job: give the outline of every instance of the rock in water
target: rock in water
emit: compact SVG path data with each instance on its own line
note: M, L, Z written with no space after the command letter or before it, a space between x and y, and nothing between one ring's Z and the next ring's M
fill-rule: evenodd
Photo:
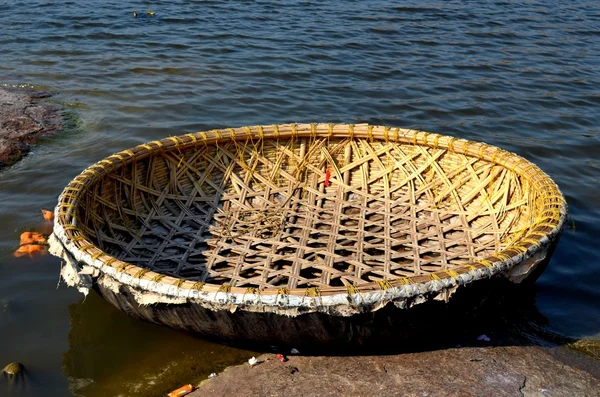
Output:
M17 161L27 154L30 150L28 144L15 140L0 138L0 168L5 165L10 165Z
M2 372L8 375L13 376L20 374L24 369L23 365L17 362L13 362L8 364L3 368Z
M45 98L50 97L49 93L29 89L6 87L0 87L0 168L13 164L29 152L29 145L42 137L58 131L62 128L62 117L58 107L44 102Z

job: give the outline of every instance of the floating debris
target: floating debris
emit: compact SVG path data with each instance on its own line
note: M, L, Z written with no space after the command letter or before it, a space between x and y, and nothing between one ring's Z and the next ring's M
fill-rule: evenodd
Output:
M15 376L19 374L24 371L25 367L20 363L16 362L12 362L8 364L2 369L2 373L6 374L10 376Z
M47 254L47 247L46 249L47 240L45 236L37 232L25 232L20 235L20 244L19 248L12 254L16 257L21 257L27 255L31 257L36 254L40 254L43 255Z
M52 222L54 219L54 214L52 211L44 209L41 209L41 211L45 220L49 222Z
M138 17L138 13L136 11L132 11L134 12L132 13L135 19L136 18Z
M25 232L20 235L20 245L33 244L45 244L48 242L47 241L46 237L41 234L37 232Z
M12 254L16 257L21 257L27 255L31 257L37 254L44 255L48 253L47 246L48 246L47 237L41 233L28 231L29 232L23 232L20 236L20 247ZM41 209L42 214L45 221L51 223L54 219L54 214L51 210ZM49 224L45 224L44 228Z
M186 395L192 392L194 388L191 384L187 384L169 393L168 392L168 397L181 397Z
M155 12L150 10L147 10L146 13L148 16L154 16L155 14Z
M44 255L48 253L46 246L37 244L26 244L19 247L13 254L14 257L21 257L27 255L31 257L37 254Z
M481 341L490 342L491 340L487 335L483 334L481 335L476 339L479 341Z

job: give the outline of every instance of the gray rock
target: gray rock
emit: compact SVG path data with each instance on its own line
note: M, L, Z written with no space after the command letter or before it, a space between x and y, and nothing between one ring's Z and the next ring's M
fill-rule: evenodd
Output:
M49 93L20 88L0 87L0 168L12 164L29 152L29 144L34 143L42 137L52 134L62 129L62 117L58 107L42 101L50 96Z
M23 142L17 140L13 140L4 138L0 138L0 167L3 165L9 165L17 161L30 151L29 145ZM2 134L0 131L0 137Z
M245 364L228 368L218 377L204 381L190 396L283 396L371 396L375 395L430 396L600 396L600 362L564 348L547 348L539 346L501 346L497 347L473 347L444 349L414 353L378 356L312 357L292 356L286 364L279 361L272 355L264 355L259 358L263 363L254 367Z

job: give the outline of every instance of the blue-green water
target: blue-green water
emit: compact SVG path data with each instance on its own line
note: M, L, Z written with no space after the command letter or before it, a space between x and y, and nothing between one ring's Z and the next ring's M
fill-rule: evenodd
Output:
M600 338L599 244L600 214L600 4L581 1L417 1L395 2L370 0L325 2L309 1L85 1L0 1L0 84L30 84L56 90L55 100L78 106L66 107L80 118L65 133L36 146L26 160L0 173L0 363L19 360L30 368L28 387L15 395L68 395L70 390L85 396L146 394L139 385L151 383L187 383L182 374L204 375L248 356L246 352L219 346L124 317L95 296L84 302L76 292L57 286L59 261L51 256L34 261L11 257L21 231L40 223L39 208L52 208L63 186L85 167L113 153L142 142L210 128L290 122L364 122L414 128L488 142L527 157L552 176L567 197L574 225L566 230L550 266L538 281L537 306L553 330L566 336ZM165 381L161 371L178 374L177 365L183 378ZM156 16L146 17L146 9L155 10Z

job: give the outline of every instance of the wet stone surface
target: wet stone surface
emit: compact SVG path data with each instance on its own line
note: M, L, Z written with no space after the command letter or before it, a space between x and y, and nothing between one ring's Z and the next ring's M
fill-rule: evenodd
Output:
M0 168L13 164L20 159L30 151L30 145L43 137L58 131L62 128L62 116L57 106L44 102L50 95L49 93L29 89L6 87L0 87Z

